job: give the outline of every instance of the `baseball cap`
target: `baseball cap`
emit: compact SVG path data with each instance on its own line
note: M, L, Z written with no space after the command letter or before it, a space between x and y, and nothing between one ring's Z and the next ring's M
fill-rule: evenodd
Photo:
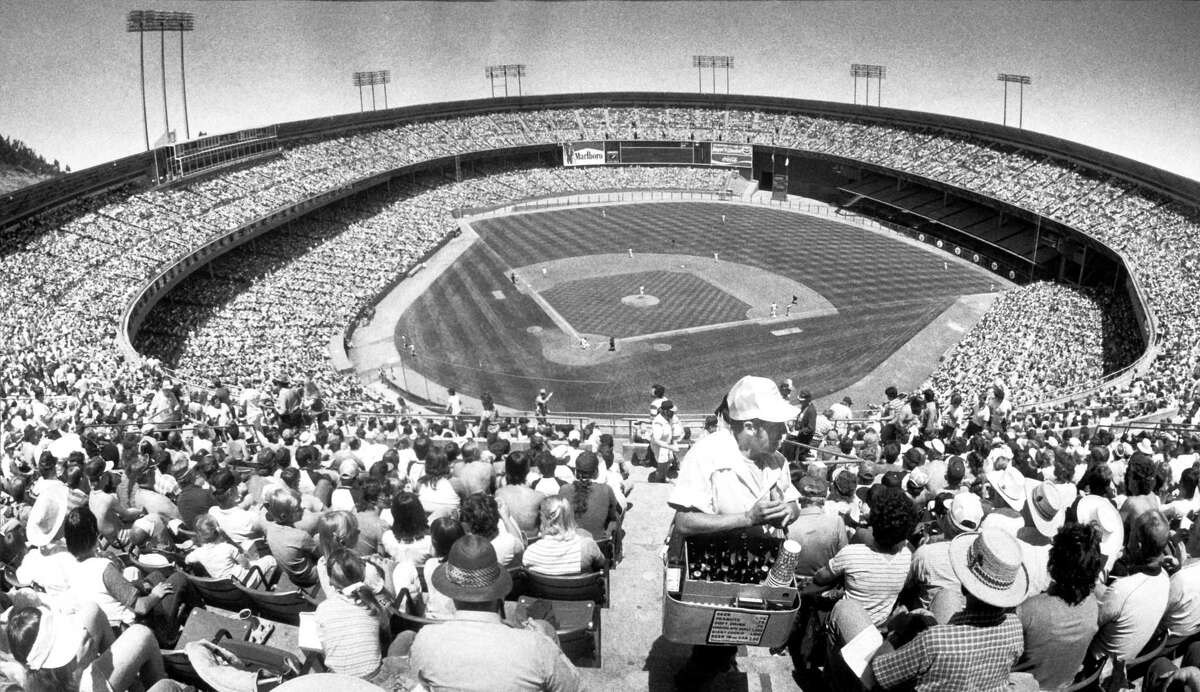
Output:
M730 390L726 398L731 419L739 421L758 420L780 423L790 421L796 418L800 412L797 408L787 403L780 394L777 385L771 380L763 377L745 376L736 382Z

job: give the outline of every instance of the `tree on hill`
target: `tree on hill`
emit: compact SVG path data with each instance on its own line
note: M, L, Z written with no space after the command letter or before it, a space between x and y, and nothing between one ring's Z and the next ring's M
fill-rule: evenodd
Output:
M30 173L51 176L61 174L62 170L57 159L52 163L48 162L40 155L21 141L14 138L0 136L0 167L5 166L20 169Z

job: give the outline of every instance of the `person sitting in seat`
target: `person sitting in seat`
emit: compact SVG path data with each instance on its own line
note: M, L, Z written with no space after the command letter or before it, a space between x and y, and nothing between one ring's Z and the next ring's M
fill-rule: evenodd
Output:
M542 503L539 510L540 522L540 539L530 544L525 551L523 559L525 567L531 571L548 575L565 575L594 572L604 568L605 559L595 541L576 526L573 510L569 501L561 497L547 497Z
M195 539L196 547L185 557L185 562L190 565L201 565L208 577L215 579L231 578L251 588L265 588L273 581L277 567L274 556L267 555L251 560L236 546L229 542L221 532L214 518L206 513L196 517L195 528Z
M90 626L77 618L45 607L22 607L10 613L6 629L8 644L13 658L21 665L25 675L21 688L29 692L88 692L102 690L121 692L131 689L146 690L150 692L182 692L183 686L166 678L161 654L152 632L142 625L133 625L113 641L111 630L105 631L98 637L92 633Z
M184 574L176 572L164 580L158 573L152 574L142 585L128 582L112 558L97 556L99 531L96 519L89 508L82 506L71 510L66 517L64 531L67 548L79 562L78 567L68 575L72 593L79 599L94 602L105 613L112 627L123 627L139 622L148 625L164 648L170 648L179 633L179 608L187 582Z

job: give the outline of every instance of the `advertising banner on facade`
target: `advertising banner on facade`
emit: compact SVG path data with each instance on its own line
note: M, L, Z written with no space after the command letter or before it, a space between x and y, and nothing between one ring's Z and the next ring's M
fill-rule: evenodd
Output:
M592 141L594 142L581 142L567 143L563 145L563 158L565 166L581 166L602 165L606 163L604 142Z
M729 166L743 168L751 168L753 164L753 149L751 144L734 144L719 142L711 142L711 156L710 161L711 165Z

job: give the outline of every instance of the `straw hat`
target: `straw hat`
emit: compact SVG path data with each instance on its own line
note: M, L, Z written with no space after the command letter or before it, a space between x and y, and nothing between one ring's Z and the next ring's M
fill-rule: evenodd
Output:
M444 563L435 568L432 580L436 589L451 599L466 602L482 603L504 599L512 587L512 577L499 563L497 555L490 541L477 535L467 534L454 543Z
M1014 607L1024 602L1028 588L1028 576L1022 562L1021 552L1017 539L1002 531L985 529L980 532L965 533L951 540L949 552L952 569L966 591L980 600L996 607L1005 608Z

